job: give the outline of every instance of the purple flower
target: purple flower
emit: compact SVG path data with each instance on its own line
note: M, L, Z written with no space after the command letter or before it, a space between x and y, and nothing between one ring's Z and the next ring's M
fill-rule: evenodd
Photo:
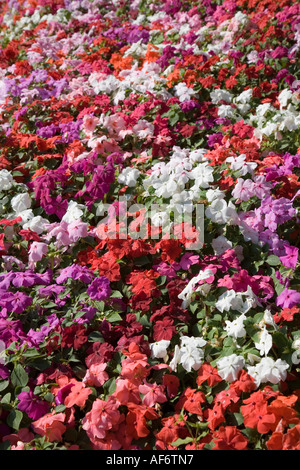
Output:
M280 256L280 260L286 268L290 268L294 269L296 266L298 259L298 255L299 249L295 247L291 246L285 246L286 255L281 257Z
M30 305L32 304L33 299L25 294L21 292L11 293L13 292L7 292L1 295L0 306L7 309L9 311L7 312L21 313Z
M36 280L36 276L34 272L29 270L25 272L16 272L14 273L14 277L12 281L12 284L16 287L30 287L34 285Z
M93 280L87 290L87 293L91 299L97 300L99 301L107 299L110 295L111 292L110 283L109 281L104 275Z
M27 392L22 392L17 396L20 401L17 406L20 411L24 411L31 419L36 420L43 416L48 412L50 408L50 404L44 400L40 400L36 395L34 395L32 391Z
M75 280L79 280L88 284L89 283L91 282L93 278L93 274L91 272L87 267L78 265L77 264L73 264L73 265L67 267L61 270L60 275L58 276L56 280L57 284L61 284L65 282L68 278L71 278Z
M276 300L276 306L280 306L284 309L285 308L291 308L296 305L300 303L300 293L295 290L291 289L285 288L281 293Z
M223 138L223 134L220 132L218 133L216 133L209 135L208 140L208 146L213 147L215 143L221 144L222 138Z

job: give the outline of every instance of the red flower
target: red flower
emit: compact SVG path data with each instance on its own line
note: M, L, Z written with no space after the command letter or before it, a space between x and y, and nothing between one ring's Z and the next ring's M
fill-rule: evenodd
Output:
M179 379L177 376L169 374L165 374L163 378L163 385L166 387L169 398L172 398L176 396L178 392L178 390L180 383Z
M231 383L231 388L234 388L238 393L242 392L249 393L257 388L254 379L244 370L242 370L237 380Z
M218 373L217 369L210 365L211 364L203 363L198 372L198 376L196 380L198 386L199 386L205 381L206 381L210 388L211 387L218 383L222 381L222 379L218 374Z
M157 321L154 326L153 329L153 335L154 341L167 340L171 340L174 334L176 334L176 328L173 324L173 320L168 317L166 317L161 321Z
M299 308L298 308L295 306L291 308L284 308L280 313L280 318L281 318L287 321L293 321L294 319L294 315L298 313L299 313Z
M215 404L213 408L208 410L207 412L208 414L207 418L208 426L211 430L213 430L220 424L225 421L224 411L222 405L218 404Z
M212 450L246 450L248 442L247 438L234 426L230 426L224 427L223 426L214 434L213 441L215 445Z
M256 429L261 434L266 434L272 429L272 425L275 423L276 419L275 415L273 413L269 413L268 409L267 404L260 404L255 407L251 413L244 417L244 425L247 427Z
M68 347L74 347L75 350L80 349L87 340L86 331L85 327L82 325L75 324L73 325L65 328L62 335L62 339L61 344L63 348Z

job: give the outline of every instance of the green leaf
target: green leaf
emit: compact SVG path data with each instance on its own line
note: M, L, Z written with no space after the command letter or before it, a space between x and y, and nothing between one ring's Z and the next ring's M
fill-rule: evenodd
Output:
M118 313L114 312L113 312L109 314L108 314L106 318L109 323L118 322L116 321L121 321L122 319L122 318Z
M24 387L27 385L28 381L28 376L24 368L19 364L17 364L14 369L11 376L11 380L12 384L16 387L18 386L20 387Z
M244 419L243 415L240 413L234 413L234 416L238 426L242 424Z
M11 393L6 393L8 394L5 394L1 400L1 403L4 404L9 404L11 400Z
M7 418L7 424L11 427L16 430L19 430L20 424L22 420L23 416L23 414L21 411L17 410L12 410L9 414Z
M56 407L55 408L55 412L60 413L60 412L64 412L66 408L66 406L62 404L61 404Z
M171 443L172 446L177 447L181 445L185 445L191 442L193 442L193 438L191 437L187 437L183 439L181 438L179 438L175 441Z
M93 331L88 337L88 341L91 342L104 342L104 340L102 334L98 331Z
M271 255L267 258L266 262L271 266L277 266L281 264L280 260L277 256L273 255Z
M7 380L3 381L0 383L0 392L6 389L9 384L9 381Z

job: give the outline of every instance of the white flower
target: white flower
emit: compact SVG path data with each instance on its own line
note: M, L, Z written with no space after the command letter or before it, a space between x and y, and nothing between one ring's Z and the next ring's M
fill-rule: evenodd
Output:
M7 190L8 190L11 188L14 181L12 176L10 172L8 170L4 169L0 171L0 191Z
M257 297L253 292L252 288L249 285L247 288L247 291L240 293L245 297L246 297L245 301L244 301L242 306L239 311L242 313L246 313L252 308L254 308L259 305L260 306L261 306L260 302L259 302Z
M215 238L212 242L212 246L216 255L220 255L222 254L227 250L232 248L232 242L229 241L225 236L221 235L219 237Z
M235 113L233 108L229 105L220 105L218 108L218 116L221 117L233 117Z
M285 89L281 91L277 98L280 104L280 109L281 109L287 106L288 101L291 99L292 95L293 94L291 90L287 89Z
M239 171L240 175L244 176L248 173L253 174L253 170L257 167L257 163L253 162L247 162L246 159L246 155L243 154L236 157L228 157L225 161L232 164L230 166L233 171Z
M245 364L244 358L235 354L230 355L222 357L217 362L218 373L222 379L231 382L237 380L239 372L244 368Z
M180 349L180 363L187 372L191 372L192 368L194 370L198 370L201 366L203 362L204 354L204 353L201 349L195 348L188 344L189 345L187 345Z
M214 200L224 199L225 197L225 192L219 189L208 189L206 193L206 199L210 202L212 202Z
M248 103L251 100L253 91L251 88L249 88L243 92L234 99L234 102L244 104Z
M210 93L211 100L213 104L216 104L220 102L221 101L226 101L230 103L232 100L232 94L226 90L218 89L216 89Z
M247 317L243 314L239 316L239 317L232 321L227 320L225 321L226 325L224 329L227 333L227 334L235 339L243 337L246 335L246 331L244 327L244 322L246 318Z
M193 163L198 162L202 162L204 157L205 153L207 153L207 150L205 149L198 149L191 151L189 156L189 160Z
M67 210L62 219L64 221L68 224L80 219L83 214L83 210L85 206L81 204L79 204L75 201L69 201Z
M31 201L30 197L28 193L20 193L22 194L18 194L12 198L11 203L12 209L18 214L30 208L31 206Z
M180 349L178 345L176 345L174 351L173 359L172 360L169 365L171 369L175 372L177 371L177 367L179 362L180 354Z
M215 199L205 211L205 215L212 220L212 222L220 224L231 223L235 223L237 219L237 214L234 206L232 202L227 203L224 199Z
M179 357L179 362L187 372L191 372L191 370L198 370L201 366L203 362L204 354L203 350L201 348L205 346L207 342L203 338L197 337L192 337L182 336L180 340L181 341L181 345Z
M216 303L216 308L223 313L224 311L235 310L240 311L241 308L242 310L243 305L243 301L242 297L240 293L236 293L233 289L229 290L228 290L221 295Z
M154 125L146 120L140 119L137 123L132 129L135 134L139 137L141 138L145 138L149 135L153 135L154 129Z
M268 310L265 310L263 320L266 325L270 325L271 326L276 330L278 329L278 327L275 322L272 314L270 310L266 309Z
M264 355L266 356L272 347L272 337L268 332L266 328L265 328L261 331L260 335L260 339L259 342L255 342L255 347L260 351L260 355L263 356Z
M182 308L187 308L187 307L190 303L194 292L199 291L200 291L201 294L201 288L203 288L205 284L203 284L196 289L196 285L199 281L204 280L208 278L213 275L213 272L209 269L207 269L203 271L201 270L198 275L192 278L183 290L178 296L178 298L182 300ZM209 288L210 290L210 284L209 286L208 284ZM207 290L206 293L208 292Z
M37 233L37 234L41 234L45 229L45 225L50 223L49 222L47 219L46 219L40 216L36 216L32 218L29 221L23 225L23 229L27 230L29 229Z
M152 358L162 358L165 362L166 360L168 355L167 352L167 348L169 347L170 343L170 341L166 340L161 340L154 343L150 344L150 346Z
M191 96L195 94L196 92L192 89L194 88L188 88L184 82L180 82L179 84L174 87L175 91L175 96L177 96L180 102L183 102L191 99Z
M135 187L137 183L137 180L140 174L139 170L128 167L127 167L122 170L122 171L118 177L118 182L124 185L125 186L131 187Z
M102 80L98 78L97 80L97 75L96 73L94 77L90 76L90 77L89 81L92 87L93 87L96 94L104 93L108 94L115 90L120 86L122 82L119 80L113 75L112 74L107 76L104 80Z
M258 386L262 383L271 382L269 383L276 384L285 380L287 376L287 370L290 366L284 360L278 359L275 361L269 357L265 357L253 368L248 366L248 373L254 378L256 383Z
M190 178L194 179L195 181L195 186L198 188L208 188L210 182L211 184L214 180L213 173L213 168L210 166L208 166L208 162L204 162L199 164L190 172Z

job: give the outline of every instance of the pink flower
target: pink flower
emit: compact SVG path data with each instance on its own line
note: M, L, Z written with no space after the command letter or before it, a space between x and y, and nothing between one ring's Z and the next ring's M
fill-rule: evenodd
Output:
M58 441L62 440L62 435L67 429L65 425L63 424L65 420L65 415L62 413L57 413L56 415L54 411L45 415L36 421L34 421L31 425L34 431L38 434L47 437L45 438L51 442Z
M167 401L167 399L164 393L163 394L164 387L161 385L155 384L157 383L151 384L146 382L144 385L140 385L139 388L139 392L145 395L142 401L144 405L151 407L155 405L157 403L163 403Z
M300 293L295 290L291 289L285 288L277 298L276 300L276 304L277 306L281 306L283 309L288 308L293 308L291 307L298 305L296 304L300 304Z
M84 378L83 379L83 383L92 386L100 387L107 381L109 377L107 373L105 372L106 366L105 362L101 364L92 364L88 370L87 370Z
M83 119L83 129L86 134L92 134L95 128L99 123L99 118L86 114Z
M47 244L40 242L32 242L29 251L29 262L35 262L40 261L43 257L48 251L48 248Z
M83 428L87 433L92 442L98 439L103 439L108 431L114 427L119 421L120 417L120 413L118 410L118 405L114 398L109 397L107 401L96 399L93 404L91 411L87 413L82 422L83 424Z
M298 248L291 246L285 246L285 250L286 254L285 256L280 257L280 260L284 266L285 267L294 269L296 266L298 259L298 252L299 252Z
M77 242L80 238L83 238L88 236L87 224L78 220L75 220L69 224L68 229L69 237L71 242L73 243Z

